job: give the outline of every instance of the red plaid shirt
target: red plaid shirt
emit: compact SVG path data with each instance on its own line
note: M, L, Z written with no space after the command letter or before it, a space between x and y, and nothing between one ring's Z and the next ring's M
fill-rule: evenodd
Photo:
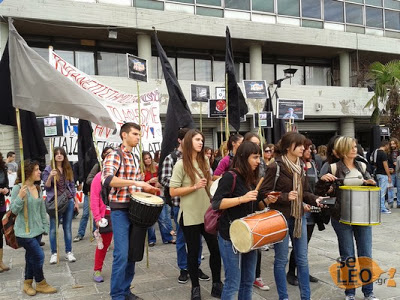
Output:
M123 155L124 163L121 163L120 156L117 151L111 152L105 159L103 163L102 178L102 183L108 185L114 176L123 179L138 181L142 180L142 177L140 171L139 163L136 157L129 151L122 144L120 148ZM130 195L134 192L142 191L141 189L133 185L132 186L119 188L112 187L109 196L110 203L110 207L121 206L115 203L128 204L130 200Z

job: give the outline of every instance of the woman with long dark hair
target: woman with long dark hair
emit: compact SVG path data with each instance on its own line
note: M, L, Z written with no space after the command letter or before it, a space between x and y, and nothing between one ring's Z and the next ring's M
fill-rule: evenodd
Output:
M258 179L261 150L259 146L249 141L244 141L239 147L233 160L232 171L226 172L223 176L220 181L212 203L213 209L217 210L222 209L224 212L219 221L219 232L218 237L219 247L225 271L225 282L221 299L234 299L238 293L238 299L252 299L252 290L255 279L257 259L257 251L255 250L242 254L234 251L229 232L231 223L235 220L246 216L258 210L258 205L263 197L255 189ZM275 197L269 195L268 199L271 203L277 200Z
M235 156L236 151L242 142L243 140L243 136L239 134L234 134L229 137L229 139L227 143L228 155L227 155L219 162L218 166L214 172L213 177L214 181L215 180L221 176L227 171L228 171L231 165L233 157Z
M65 151L62 147L54 147L52 162L50 166L46 166L42 178L46 192L47 197L46 201L48 201L54 197L54 177L56 177L57 187L57 195L59 196L67 192L68 204L64 212L57 217L63 220L62 225L64 233L65 251L65 259L70 262L75 262L76 258L72 252L72 220L74 212L74 207L78 208L78 204L75 198L76 191L74 181L73 172ZM55 217L50 216L50 232L49 236L50 240L51 252L50 264L57 264L56 229L56 222ZM55 163L55 169L51 168Z
M4 271L7 271L11 269L8 266L4 264L3 259L3 226L1 221L6 212L6 208L5 197L9 192L9 188L8 173L6 165L2 155L2 153L0 153L0 273Z
M43 250L40 246L43 233L48 233L49 227L45 206L40 187L34 183L40 180L40 175L39 162L27 160L24 163L24 167L25 181L23 186L21 183L21 167L18 168L18 175L15 186L13 187L11 199L11 212L17 215L14 227L14 231L19 246L23 247L26 251L25 256L26 265L25 270L23 291L28 295L33 296L38 292L48 294L55 293L58 291L48 284L45 279L43 274L44 254ZM28 224L26 224L24 209L25 201L27 205L27 218ZM29 233L26 232L26 225L29 225ZM32 286L34 279L36 283L36 287Z
M285 216L288 224L289 234L282 242L278 243L274 245L275 256L274 267L274 275L279 297L279 300L288 299L286 280L286 273L285 269L288 261L289 239L289 235L292 241L297 265L301 300L309 300L311 295L309 279L306 219L304 215L304 211L303 202L315 206L320 206L321 199L309 192L304 170L304 166L301 160L304 150L304 143L306 138L301 134L294 132L289 132L284 135L279 143L277 151L280 156L276 156L276 163L267 167L265 174L265 178L260 190L261 193L265 194L275 191L282 192L276 202L269 205L270 207L279 211ZM279 177L275 180L279 168Z
M187 246L188 252L188 266L190 277L192 283L191 300L201 300L199 280L199 272L198 257L200 246L201 234L205 239L210 252L210 265L213 281L211 295L215 297L221 297L222 288L221 277L221 259L218 244L217 237L206 232L204 228L204 215L210 204L209 189L210 179L209 164L204 152L204 136L200 130L191 129L186 133L183 143L183 147L182 159L175 164L170 182L170 193L172 197L180 196L180 209L178 219L180 225L183 231Z

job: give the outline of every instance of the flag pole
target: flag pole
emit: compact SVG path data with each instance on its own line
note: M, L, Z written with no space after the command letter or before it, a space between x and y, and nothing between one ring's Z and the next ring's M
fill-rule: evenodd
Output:
M202 102L200 102L200 131L202 131Z
M226 71L225 76L225 91L226 109L226 116L225 125L226 123L225 132L225 136L227 142L228 140L230 135L229 128L229 111L228 94L229 94L228 89L228 74Z
M221 143L220 148L223 144L223 118L220 118L220 129Z
M257 100L257 104L258 118L258 134L260 138L260 143L262 158L263 156L263 142L262 127L260 121L260 102L261 101Z
M54 191L55 211L55 223L56 229L55 227L56 233L56 242L57 260L57 264L59 264L59 245L58 222L58 204L57 185L57 176L54 176ZM56 169L56 165L54 157L54 142L53 138L50 138L50 144L52 157L52 169L54 170Z
M16 118L18 131L19 145L20 154L21 166L21 182L22 186L21 187L25 184L25 171L24 160L23 145L22 134L20 118L20 112L18 108L16 108ZM23 209L24 213L25 228L25 232L28 233L30 232L28 216L28 205L27 201L24 201L24 205Z

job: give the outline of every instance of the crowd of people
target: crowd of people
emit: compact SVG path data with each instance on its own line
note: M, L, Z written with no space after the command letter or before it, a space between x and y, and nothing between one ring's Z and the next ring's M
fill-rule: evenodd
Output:
M93 233L98 243L94 255L93 280L98 283L105 281L102 275L103 264L107 251L114 239L113 258L110 282L110 295L113 300L143 299L131 292L130 288L135 272L135 263L141 260L147 232L149 247L156 245L155 225L145 228L133 220L130 211L131 196L141 191L161 197L163 205L157 221L163 244L174 244L176 248L179 284L191 281L191 300L201 300L200 280L209 281L210 277L200 269L204 239L210 253L209 263L211 271L211 296L223 299L251 299L254 287L269 291L261 276L261 249L253 249L247 253L237 251L231 239L231 222L269 208L277 211L286 218L288 233L282 241L270 246L275 252L273 271L279 300L288 300L287 283L299 286L300 299L311 300L310 282L318 282L317 278L309 274L308 247L316 224L321 231L330 221L337 236L339 253L342 260L357 256L372 257L372 227L341 223L341 186L380 186L380 212L387 214L394 205L400 209L400 188L395 195L394 190L400 183L400 167L399 140L382 141L381 147L365 156L364 151L353 137L333 136L327 145L314 146L312 141L297 132L286 133L277 144L266 144L256 133L232 134L224 146L215 151L205 145L205 137L200 130L183 128L179 130L175 149L159 164L160 153L143 152L140 158L132 153L140 140L140 127L134 123L126 123L121 127L120 136L123 143L116 149L106 146L101 155L102 161L95 165L83 184L86 188L84 210L77 235L72 239L72 220L78 204L76 197L76 184L71 166L63 148L54 148L51 164L41 172L37 162L26 160L24 169L25 181L22 185L21 169L15 165L15 153L9 152L5 161L0 153L0 218L6 213L5 197L12 188L10 209L17 216L14 230L19 246L26 250L24 292L32 296L38 293L57 293L56 289L47 283L43 273L44 253L41 247L43 235L49 234L51 251L50 264L58 263L59 256L55 235L56 228L62 223L65 248L65 259L71 263L77 260L72 251L72 241L78 242L83 239L87 227L89 210L93 213ZM221 211L217 235L207 232L204 225L206 212L210 205L216 211ZM58 219L49 212L48 202L55 198L55 193L60 201ZM372 283L361 287L366 300L375 300ZM3 237L1 233L0 246L0 273L10 269L3 263ZM345 288L345 300L355 300L355 288ZM336 202L329 207L322 201L327 197L336 197ZM47 201L43 201L42 189L37 186L41 181L44 186ZM210 185L219 180L214 194L210 195ZM13 188L11 182L14 173L18 174ZM261 186L255 189L262 178Z

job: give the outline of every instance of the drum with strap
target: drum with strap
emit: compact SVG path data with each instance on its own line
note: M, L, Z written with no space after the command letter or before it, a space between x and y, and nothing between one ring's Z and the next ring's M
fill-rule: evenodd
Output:
M258 249L265 245L279 242L287 236L288 230L287 222L282 213L276 210L266 209L266 210L252 214L240 219L233 221L230 227L230 236L232 243L237 250L242 253L247 253L253 250Z
M150 227L155 224L163 208L164 202L162 198L149 193L141 192L136 192L131 194L131 200L129 206L129 218L131 222L141 227Z
M363 225L361 226L379 225L381 222L380 191L380 187L370 186L340 186L341 202L341 215L340 222L349 225Z

